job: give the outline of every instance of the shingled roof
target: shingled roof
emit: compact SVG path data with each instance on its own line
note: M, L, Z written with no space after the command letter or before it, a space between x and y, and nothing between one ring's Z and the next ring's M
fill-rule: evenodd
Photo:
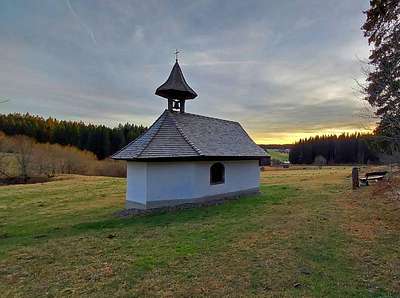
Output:
M197 93L188 85L185 79L181 69L177 61L176 61L168 78L167 81L157 88L155 94L165 98L172 99L193 99L197 97Z
M255 144L238 122L225 120L187 113L178 113L165 110L163 114L155 121L148 131L123 148L112 156L113 159L130 160L159 160L190 159L199 160L212 158L255 159L266 156L266 152L261 148Z

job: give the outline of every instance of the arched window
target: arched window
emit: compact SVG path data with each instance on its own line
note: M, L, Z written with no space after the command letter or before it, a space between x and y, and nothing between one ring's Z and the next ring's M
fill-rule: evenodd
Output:
M223 164L221 163L214 163L210 168L210 184L221 184L225 182L225 168Z

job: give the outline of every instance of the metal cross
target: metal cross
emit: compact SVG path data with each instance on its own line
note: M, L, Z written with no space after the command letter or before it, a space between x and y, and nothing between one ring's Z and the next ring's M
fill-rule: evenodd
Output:
M178 60L178 54L180 53L176 48L175 54L174 52L176 59L177 62Z

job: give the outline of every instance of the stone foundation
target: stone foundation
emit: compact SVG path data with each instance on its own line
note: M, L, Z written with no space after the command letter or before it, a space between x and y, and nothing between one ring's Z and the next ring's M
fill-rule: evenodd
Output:
M218 195L186 200L173 200L155 201L147 202L146 205L136 202L126 201L126 209L116 213L115 215L120 217L151 214L169 211L179 210L198 207L204 206L208 206L219 205L227 201L238 199L244 196L256 195L260 193L258 188L255 188L246 190Z

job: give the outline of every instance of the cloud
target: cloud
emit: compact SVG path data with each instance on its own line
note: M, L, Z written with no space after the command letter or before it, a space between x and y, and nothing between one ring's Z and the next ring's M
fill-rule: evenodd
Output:
M300 1L277 2L273 1L254 1L250 7L247 2L233 0L228 2L210 1L181 2L153 1L98 1L91 3L76 0L32 2L21 4L16 1L7 0L0 3L0 64L3 70L0 74L0 96L11 100L1 106L3 112L28 112L68 119L79 119L112 125L126 121L150 125L166 106L165 100L154 95L154 91L167 77L174 61L174 49L181 49L180 62L188 82L200 96L186 105L189 112L241 121L250 134L260 140L284 141L300 135L324 131L360 129L371 125L358 117L362 106L355 80L362 80L361 65L358 59L367 57L369 49L359 29L363 20L362 12L368 5L368 0L358 0L335 3L310 0L306 5Z
M71 13L76 19L85 31L86 30L89 36L95 45L97 45L97 43L94 32L93 31L83 20L78 14L72 6L70 0L66 0L67 5Z

